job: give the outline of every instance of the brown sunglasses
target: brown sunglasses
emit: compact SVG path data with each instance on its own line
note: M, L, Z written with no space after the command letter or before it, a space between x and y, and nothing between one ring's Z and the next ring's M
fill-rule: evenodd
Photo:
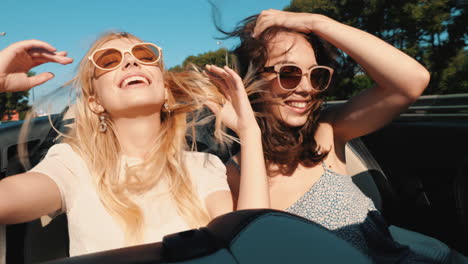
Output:
M122 50L115 48L104 48L95 50L88 58L98 69L110 71L115 69L121 65L124 59L124 53L129 53L130 54L141 63L145 65L152 65L157 64L160 59L162 55L162 49L156 45L152 43L137 43L133 45L133 46L126 50Z
M323 91L327 89L331 81L334 69L326 66L316 65L307 70L303 70L302 68L297 65L293 64L277 64L277 65L265 67L262 72L269 73L276 73L277 77L280 87L284 89L289 91L293 90L297 88L301 81L303 76L307 76L310 81L313 88L318 91Z

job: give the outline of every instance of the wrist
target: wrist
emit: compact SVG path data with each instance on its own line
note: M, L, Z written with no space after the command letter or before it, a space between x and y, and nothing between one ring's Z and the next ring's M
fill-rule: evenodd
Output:
M319 14L308 14L307 19L307 24L310 31L316 33L322 31L331 25L331 24L335 21L330 18L326 16Z
M241 140L250 138L255 137L260 137L261 135L261 131L257 123L255 126L251 126L241 129L238 131L237 132L238 135Z

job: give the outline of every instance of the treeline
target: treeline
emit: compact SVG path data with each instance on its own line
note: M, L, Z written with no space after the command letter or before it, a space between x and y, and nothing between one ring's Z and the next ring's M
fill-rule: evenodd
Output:
M468 93L468 85L467 40L466 20L468 21L466 13L468 1L456 0L368 0L361 1L353 0L293 0L285 9L286 11L316 13L323 14L343 23L356 27L377 36L413 57L425 66L431 72L431 81L424 94L441 94ZM328 91L328 98L333 99L346 99L374 84L364 73L354 60L340 52L336 72L334 89ZM202 67L205 64L225 65L225 48L193 56L187 57L181 65L169 70L179 71L191 62Z
M293 0L285 9L286 11L316 13L324 14L338 21L358 28L375 35L393 45L416 59L426 67L431 73L431 81L424 94L441 94L468 93L467 30L466 24L467 20L468 1L462 0L300 0ZM373 83L350 57L340 54L336 71L334 88L328 91L328 99L346 99L364 89L370 87ZM22 116L29 109L28 102L28 91L19 93L6 93L0 94L0 118L8 119L17 112ZM226 49L220 49L201 54L187 57L181 65L171 68L172 71L180 71L191 62L201 67L206 64L225 65Z
M14 93L10 92L4 93L0 93L0 123L3 121L7 121L11 120L14 116L18 115L20 120L25 118L27 112L31 109L30 108L28 99L29 95L29 91L25 91L21 92L16 92ZM34 76L36 72L29 71L27 76Z

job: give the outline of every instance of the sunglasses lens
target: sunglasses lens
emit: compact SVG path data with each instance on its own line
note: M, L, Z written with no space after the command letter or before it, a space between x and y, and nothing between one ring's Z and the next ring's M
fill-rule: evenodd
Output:
M330 83L331 74L330 70L325 68L314 68L311 72L310 77L311 83L314 89L319 90L324 90L328 87L329 81Z
M280 78L280 82L281 86L285 89L294 89L301 81L302 75L302 71L299 67L293 66L289 65L291 66L285 66L281 67L279 74Z
M140 44L142 45L137 45L132 49L132 53L134 57L143 63L148 63L148 64L157 62L159 59L161 55L159 50L156 46L148 44Z
M96 52L92 58L96 65L104 69L110 69L114 68L119 65L122 59L122 55L121 52L115 49L107 49Z

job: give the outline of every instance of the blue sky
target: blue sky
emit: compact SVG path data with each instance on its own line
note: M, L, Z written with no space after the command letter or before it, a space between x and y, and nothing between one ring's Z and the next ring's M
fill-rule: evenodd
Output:
M70 57L74 58L74 63L66 66L56 65L43 65L33 70L37 72L51 71L57 76L52 80L34 89L34 97L37 98L54 90L73 76L78 63L92 43L101 33L110 30L128 31L146 41L153 42L163 48L166 67L170 68L181 63L188 56L202 53L220 48L215 38L222 36L215 29L211 15L211 8L207 0L140 0L136 1L114 0L28 0L2 0L0 4L0 32L6 32L6 36L0 37L0 48L2 49L12 43L27 39L38 39L48 42L60 50L67 50ZM239 21L264 9L282 9L289 4L290 0L211 0L219 9L221 16L221 25L226 29L232 29ZM236 43L233 39L222 42L228 48L232 48Z

